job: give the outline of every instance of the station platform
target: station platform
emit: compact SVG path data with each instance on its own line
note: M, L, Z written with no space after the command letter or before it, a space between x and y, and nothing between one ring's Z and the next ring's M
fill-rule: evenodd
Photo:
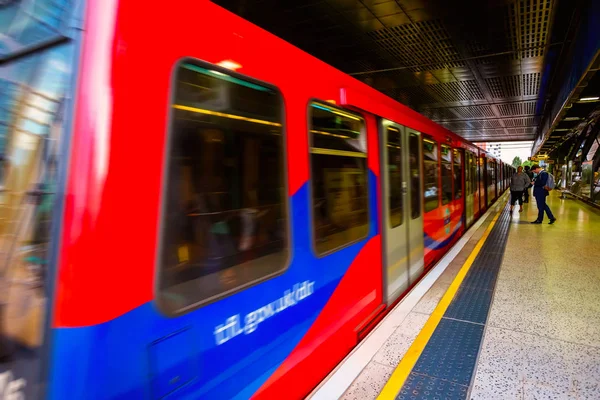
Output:
M595 253L600 235L600 211L577 200L560 198L560 193L553 192L547 201L558 221L554 224L530 224L538 217L535 201L524 205L524 211L509 213L506 194L467 233L450 251L308 398L317 400L348 399L600 399L600 261Z

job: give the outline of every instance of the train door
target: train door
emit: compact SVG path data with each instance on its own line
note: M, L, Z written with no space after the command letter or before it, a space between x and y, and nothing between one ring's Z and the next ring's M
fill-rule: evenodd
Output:
M487 170L486 159L484 154L480 154L479 159L478 165L479 187L479 191L480 197L479 195L480 208L483 212L487 207Z
M492 175L493 165L490 159L486 158L485 161L484 175L486 176L486 180L487 206L489 207L491 204L493 200L494 196L494 194L491 189L493 186L493 177Z
M496 198L501 194L502 190L502 182L503 176L502 171L502 167L501 163L495 163L496 169L495 167L496 177Z
M475 200L473 184L473 171L472 167L474 162L472 153L468 151L466 152L465 169L465 190L466 194L465 198L466 220L466 228L470 227L473 222L474 218L474 200Z
M489 176L488 183L488 206L490 206L496 198L496 189L497 191L496 185L497 177L496 170L497 172L496 166L496 162L492 159L488 159L487 166L487 171Z
M407 290L411 283L420 276L423 271L423 222L421 208L421 176L420 169L421 161L420 138L418 133L387 120L382 120L380 128L382 149L381 153L382 173L382 221L384 273L384 295L389 305Z
M466 206L465 183L464 181L465 175L463 171L465 170L465 150L460 148L454 148L453 151L453 168L452 170L454 182L454 200L463 200L460 202L461 206L461 218L460 220L463 227L466 225Z

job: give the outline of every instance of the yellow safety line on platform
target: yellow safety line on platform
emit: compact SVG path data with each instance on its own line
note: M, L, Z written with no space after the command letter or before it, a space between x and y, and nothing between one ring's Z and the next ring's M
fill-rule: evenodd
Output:
M377 398L377 400L391 400L396 398L413 368L453 299L461 284L490 233L499 217L504 207L500 207L500 209L480 239L470 255L465 262L445 294L440 301L421 331L408 350L394 371L386 384ZM499 201L500 205L505 202Z

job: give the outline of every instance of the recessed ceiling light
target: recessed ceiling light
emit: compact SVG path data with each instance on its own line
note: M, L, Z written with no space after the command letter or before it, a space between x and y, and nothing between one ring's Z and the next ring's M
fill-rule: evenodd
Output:
M600 100L600 97L586 97L584 98L580 98L579 101L582 102L592 102Z

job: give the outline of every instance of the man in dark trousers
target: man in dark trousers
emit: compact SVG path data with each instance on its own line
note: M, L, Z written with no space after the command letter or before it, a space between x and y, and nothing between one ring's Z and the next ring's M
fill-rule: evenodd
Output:
M549 207L546 203L546 198L549 194L549 192L546 188L548 177L548 173L543 170L539 165L533 165L530 170L537 174L537 176L535 179L534 184L533 194L535 198L537 203L538 213L538 218L531 224L540 224L543 222L544 210L550 220L549 224L553 224L556 220L553 215Z
M524 203L529 203L530 194L529 192L529 188L531 185L527 188L525 189L523 193L524 195L523 200L524 198ZM525 171L525 174L529 177L530 181L533 181L533 172L531 172L530 167L531 166L526 166L524 167Z

